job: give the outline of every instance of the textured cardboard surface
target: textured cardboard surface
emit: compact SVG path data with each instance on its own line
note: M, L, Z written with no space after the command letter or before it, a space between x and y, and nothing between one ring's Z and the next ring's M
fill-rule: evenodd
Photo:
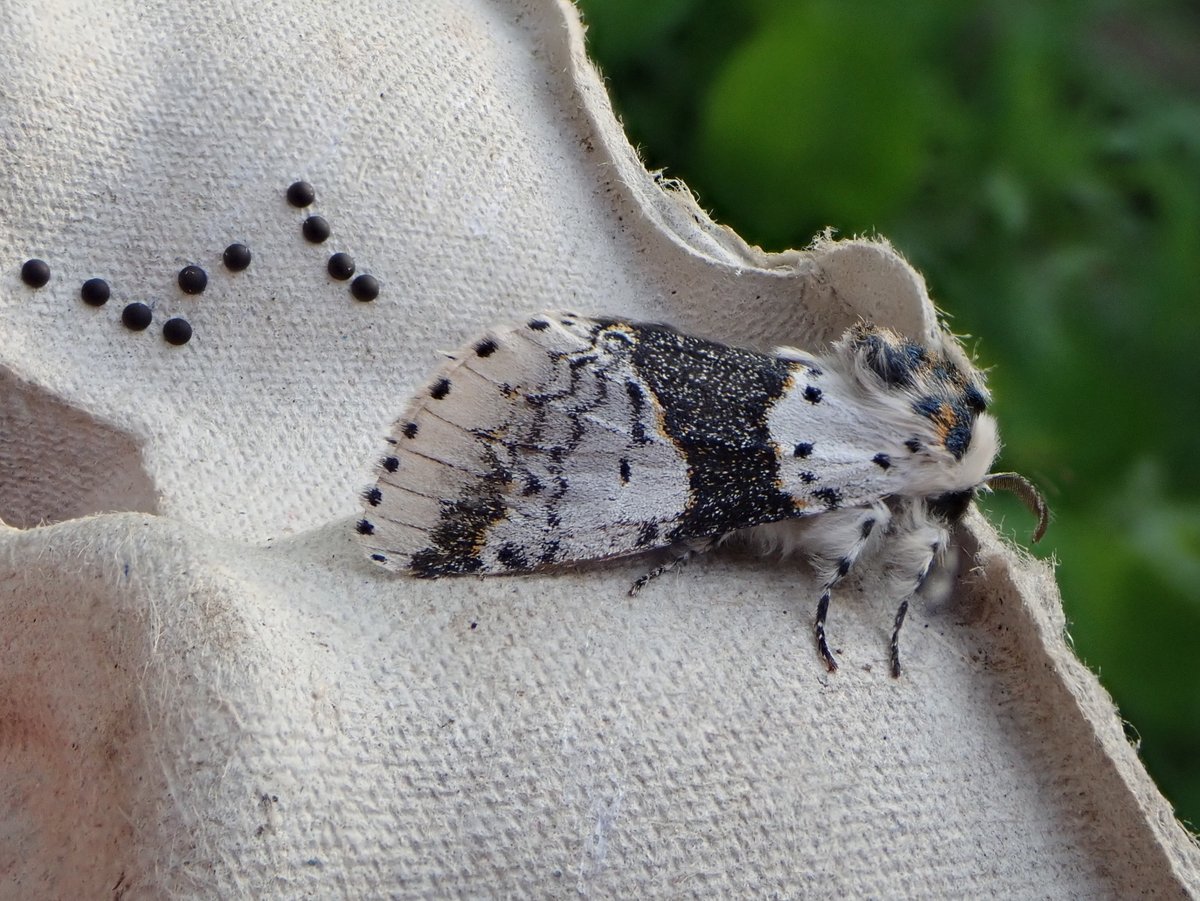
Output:
M893 608L867 573L836 599L830 623L844 668L827 677L809 642L815 588L805 568L717 555L626 599L623 588L646 564L628 560L540 578L419 582L389 577L360 558L350 527L382 435L437 357L489 322L553 306L637 316L741 344L819 346L861 315L923 337L934 316L920 280L887 246L848 241L770 257L743 243L645 172L615 123L570 7L545 0L233 6L53 3L12 11L0 47L0 517L13 527L0 530L0 896L325 896L738 894L927 896L993 893L1026 896L1184 895L1198 886L1196 851L1135 759L1106 694L1065 647L1058 597L1046 568L1017 559L976 516L964 533L970 563L948 602L914 611L906 633L906 677L887 677L886 644ZM306 243L282 191L299 176L312 181L334 237L320 247ZM379 300L361 305L323 269L332 251L346 250L384 285ZM156 322L143 334L120 326L120 307L134 299L153 303ZM109 279L115 297L99 310L78 301L79 283L96 275ZM244 274L224 271L219 254L233 240L250 244L256 258ZM186 315L196 330L189 345L169 347L159 333L170 315ZM173 280L188 262L210 272L205 294L187 298ZM39 291L19 282L22 260L47 259L55 277Z

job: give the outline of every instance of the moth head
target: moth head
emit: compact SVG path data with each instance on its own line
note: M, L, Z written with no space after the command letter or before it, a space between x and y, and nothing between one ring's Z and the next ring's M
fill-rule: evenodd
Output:
M958 342L950 334L934 348L922 345L889 329L863 322L850 329L838 344L838 349L847 364L846 369L859 383L867 394L917 417L925 438L948 452L957 461L962 461L972 443L976 432L986 428L982 422L990 399L981 373L970 363ZM978 473L969 484L976 484L990 466L990 458L982 468L968 467Z
M1037 518L1038 522L1031 539L1036 544L1043 536L1048 525L1049 511L1043 497L1036 487L1025 477L1013 472L989 473L977 487L947 492L927 498L925 504L930 513L946 523L955 523L962 518L980 490L994 491L1001 490L1014 494Z

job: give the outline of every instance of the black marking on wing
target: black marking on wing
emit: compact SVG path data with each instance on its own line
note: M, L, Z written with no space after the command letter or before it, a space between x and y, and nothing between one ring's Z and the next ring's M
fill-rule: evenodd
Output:
M626 390L631 406L631 424L632 436L635 444L646 444L652 440L646 435L643 420L645 410L647 405L647 401L641 385L634 381L626 381Z
M497 558L502 565L509 569L519 571L526 571L531 568L523 550L518 546L512 543L507 543L500 548L497 554Z
M539 565L547 565L558 562L559 556L560 544L557 539L551 539L545 543L538 559Z
M636 548L644 548L658 544L659 530L657 523L646 523L641 526L635 542Z
M792 498L778 488L778 461L767 423L768 410L785 392L792 374L788 363L775 357L730 347L657 327L624 324L635 336L632 358L637 374L654 395L662 409L665 432L686 459L689 472L689 502L676 527L665 537L670 541L721 534L738 528L797 515Z
M427 578L480 571L484 565L479 555L491 527L506 516L507 509L503 494L512 479L512 473L503 466L490 448L484 448L491 470L471 485L470 491L456 500L443 500L440 520L430 534L431 545L413 554L408 565L415 575Z

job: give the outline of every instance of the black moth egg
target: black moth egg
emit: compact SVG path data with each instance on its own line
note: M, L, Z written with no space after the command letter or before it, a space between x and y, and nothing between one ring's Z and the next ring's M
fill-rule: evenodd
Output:
M299 208L304 208L312 204L315 199L315 190L312 184L306 181L300 180L291 184L287 189L286 196L289 203L293 206Z
M185 293L191 295L197 295L204 292L209 278L203 269L194 265L189 265L181 269L177 278L179 288Z
M186 319L176 317L168 320L163 326L163 337L171 345L180 346L187 343L192 336L193 331L191 325Z
M349 279L354 273L356 268L354 260L349 254L342 252L332 254L327 263L327 271L332 278L343 281Z
M355 278L351 284L351 294L356 299L363 302L369 302L375 300L378 296L380 292L380 284L376 278L368 274L364 274Z
M22 265L21 272L22 281L27 285L34 288L41 288L49 282L51 275L51 271L49 265L41 259L34 258L28 260Z
M109 299L111 295L110 286L103 278L90 278L82 284L80 292L81 299L90 306L99 307L104 305Z
M146 329L151 323L153 316L149 306L140 302L133 302L126 305L121 314L122 322L127 328L133 331L141 331Z
M330 237L331 233L331 228L327 220L320 216L313 215L304 220L302 227L302 233L306 240L312 243L322 243Z
M242 271L249 267L252 259L251 251L247 245L239 243L233 243L226 248L223 254L224 265L231 271Z

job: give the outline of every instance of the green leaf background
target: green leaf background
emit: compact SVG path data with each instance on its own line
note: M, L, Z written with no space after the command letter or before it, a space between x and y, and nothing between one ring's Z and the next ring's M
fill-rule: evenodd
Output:
M580 0L591 53L606 77L619 113L648 165L684 179L719 220L770 251L803 246L827 225L843 233L887 236L925 275L934 297L988 368L1005 442L1000 468L1019 470L1043 486L1056 516L1038 554L1054 556L1075 647L1114 696L1147 765L1184 820L1200 824L1200 226L1200 6L1182 2L879 2L875 0ZM989 505L993 520L1025 537L1029 514L996 498Z

